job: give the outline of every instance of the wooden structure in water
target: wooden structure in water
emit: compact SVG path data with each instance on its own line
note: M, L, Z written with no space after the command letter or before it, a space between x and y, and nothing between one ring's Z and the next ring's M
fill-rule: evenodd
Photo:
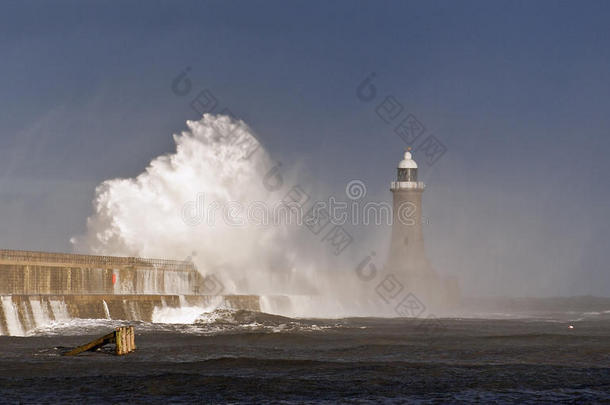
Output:
M63 355L68 356L74 356L87 351L94 351L105 345L114 343L116 345L116 349L115 353L118 355L124 355L132 352L136 350L135 339L135 331L133 326L128 326L124 327L119 327L114 331L91 342L73 349Z

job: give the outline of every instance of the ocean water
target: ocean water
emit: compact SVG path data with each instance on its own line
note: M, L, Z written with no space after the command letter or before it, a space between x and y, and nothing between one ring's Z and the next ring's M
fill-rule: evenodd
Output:
M218 309L198 316L192 323L135 323L137 351L127 356L114 356L110 347L97 352L88 352L75 357L62 357L61 352L100 336L122 323L109 320L70 320L39 328L26 337L0 337L0 402L5 403L126 403L388 403L583 403L610 403L610 310L530 316L484 315L475 318L409 319L367 318L329 319L294 319L261 313Z

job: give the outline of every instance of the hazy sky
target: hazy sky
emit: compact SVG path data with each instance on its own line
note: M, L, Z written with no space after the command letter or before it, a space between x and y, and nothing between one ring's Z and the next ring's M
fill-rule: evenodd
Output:
M84 232L96 185L107 178L136 176L156 156L174 150L171 134L185 129L185 120L199 118L188 104L199 91L207 88L218 99L217 113L226 107L249 124L273 157L288 166L297 162L311 179L340 193L351 179L362 179L372 195L390 201L389 184L406 143L393 132L394 125L410 112L448 149L432 167L416 152L428 189L424 195L427 250L437 270L460 275L467 290L516 295L610 295L609 202L610 80L610 3L602 1L358 2L213 1L203 2L83 2L3 1L0 6L0 248L71 251L70 236ZM376 113L376 106L391 95L405 108L393 124L386 124ZM193 91L182 98L171 91L171 81L189 66ZM375 72L376 99L366 103L355 96L357 87L371 72Z

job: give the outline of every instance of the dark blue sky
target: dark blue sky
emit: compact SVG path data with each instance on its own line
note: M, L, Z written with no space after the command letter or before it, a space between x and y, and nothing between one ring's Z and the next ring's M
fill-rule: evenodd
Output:
M186 97L180 98L170 91L171 80L189 65L194 90L208 88L219 99L219 109L227 107L254 129L275 160L300 162L309 177L340 192L351 178L365 181L371 195L390 200L389 184L405 144L375 113L376 106L390 94L421 121L448 149L432 167L416 152L423 179L430 186L424 195L428 249L435 267L464 276L465 283L481 283L492 293L559 295L578 294L610 295L608 233L610 229L608 173L610 66L610 3L601 1L359 2L355 1L315 2L252 1L234 2L42 2L19 1L0 4L0 220L3 224L0 247L68 251L70 237L84 231L95 186L107 178L137 176L154 156L173 151L172 134L185 128L185 119L197 119ZM356 86L373 71L378 98L366 104L356 97Z

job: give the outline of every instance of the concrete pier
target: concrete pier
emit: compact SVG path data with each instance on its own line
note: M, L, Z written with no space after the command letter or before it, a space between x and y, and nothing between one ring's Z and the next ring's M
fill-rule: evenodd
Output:
M24 251L0 250L0 295L25 294L176 294L189 295L205 294L206 279L195 269L193 263L180 261L129 257L96 256Z
M111 319L145 321L152 321L154 309L177 308L182 306L205 307L220 303L229 308L260 311L259 296L245 295L222 295L222 288L218 288L198 272L192 263L178 261L124 257L96 256L23 251L0 250L0 335L23 335L35 328L54 321L65 321L76 318L89 319Z

